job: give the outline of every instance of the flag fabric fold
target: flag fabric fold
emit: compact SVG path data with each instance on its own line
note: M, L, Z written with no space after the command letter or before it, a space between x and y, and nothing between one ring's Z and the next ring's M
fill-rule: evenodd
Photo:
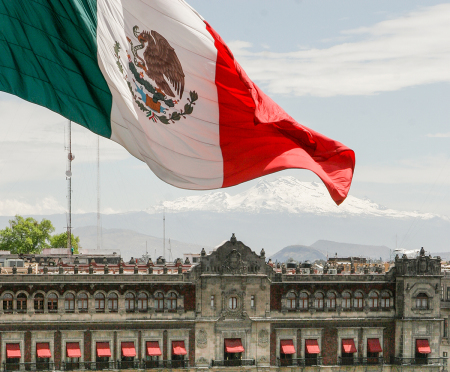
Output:
M44 1L0 0L0 89L50 109L102 136L112 139L124 147L134 156L145 162L159 178L177 187L204 190L232 186L271 173L290 168L310 169L321 178L336 203L340 204L348 194L354 170L355 156L352 150L298 123L252 82L221 38L208 23L183 0L50 0Z

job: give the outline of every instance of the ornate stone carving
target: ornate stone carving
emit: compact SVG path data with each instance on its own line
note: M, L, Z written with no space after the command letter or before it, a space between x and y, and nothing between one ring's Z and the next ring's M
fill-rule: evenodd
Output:
M416 258L409 258L404 254L400 259L397 255L395 261L396 273L401 276L432 275L440 275L440 257L434 258L420 254L420 256ZM420 253L424 253L423 251Z
M262 329L258 334L258 345L263 348L267 347L269 343L269 333L266 329Z
M207 360L203 357L199 357L201 358L198 358L196 364L198 365L202 365L209 364Z
M205 330L201 329L200 329L197 335L197 347L201 349L205 348L207 345L207 333Z
M258 363L269 363L269 361L268 357L264 356L263 356L258 359Z
M235 249L233 249L228 255L222 266L222 270L224 273L241 274L245 273L247 268L245 263L242 259L241 254Z

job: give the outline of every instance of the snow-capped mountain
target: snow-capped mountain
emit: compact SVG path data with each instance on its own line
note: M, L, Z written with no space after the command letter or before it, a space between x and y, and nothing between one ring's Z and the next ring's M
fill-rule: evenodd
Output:
M161 212L164 207L170 212L188 212L197 211L223 213L231 212L250 213L278 213L301 214L310 213L325 216L366 216L396 218L411 218L430 219L434 217L442 217L428 213L410 212L400 211L386 208L368 199L361 199L350 195L340 206L336 205L331 198L324 184L313 182L302 182L293 177L281 177L273 181L260 180L256 185L236 195L232 195L223 191L216 191L201 195L179 198L172 201L166 201L148 210L148 214Z

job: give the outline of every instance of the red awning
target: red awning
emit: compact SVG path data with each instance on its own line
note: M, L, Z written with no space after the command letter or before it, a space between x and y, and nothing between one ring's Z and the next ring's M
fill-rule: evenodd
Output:
M97 356L100 357L111 357L111 353L109 345L109 342L97 342L96 345Z
M369 338L371 339L367 339L368 352L376 353L381 352L382 352L382 349L378 338Z
M125 357L134 357L136 356L136 352L134 344L134 342L122 342L121 344L122 356Z
M318 343L319 342L315 339L309 339L305 340L306 353L311 354L318 354L320 353L320 349Z
M244 352L244 349L241 342L241 339L235 338L237 339L225 339L224 341L225 345L225 349L227 353L240 353Z
M50 358L51 356L51 352L49 347L49 343L37 343L36 346L37 357L40 358Z
M146 342L147 354L149 356L161 356L162 354L161 350L160 349L158 341L148 341Z
M80 358L81 356L81 351L78 342L69 342L71 343L66 343L66 353L67 357L72 358Z
M10 344L6 344L6 357L9 358L21 358L20 345L19 343L12 343Z
M281 353L286 354L295 354L295 348L292 340L288 339L290 340L280 340L281 352Z
M357 350L355 346L354 341L353 339L342 339L342 346L343 352L348 353L353 353L357 352Z
M187 353L185 346L184 341L172 341L172 354L175 355L186 355Z
M431 352L431 350L428 339L418 339L417 338L416 343L417 352L423 354L430 354Z

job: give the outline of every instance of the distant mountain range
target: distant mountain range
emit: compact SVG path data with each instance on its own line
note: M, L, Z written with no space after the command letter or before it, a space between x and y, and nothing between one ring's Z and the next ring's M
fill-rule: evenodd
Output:
M372 258L389 257L389 247L395 247L396 235L403 248L416 249L424 246L428 252L449 252L448 243L450 236L450 221L447 217L433 214L389 209L369 200L349 196L340 207L336 206L323 185L313 182L301 182L292 177L281 177L271 182L263 180L239 194L233 195L223 191L215 191L200 195L180 198L157 205L146 211L102 215L102 226L106 229L120 229L128 232L111 232L111 240L105 240L103 245L122 246L121 251L137 250L135 256L141 256L145 249L145 239L162 239L162 210L166 209L166 238L178 242L188 249L190 244L197 251L203 247L214 247L235 233L238 239L258 253L263 247L269 257L287 246L300 245L313 248L330 255L344 248L335 242L347 242L345 250L350 255L362 255L361 246L373 246L368 252ZM72 225L79 228L96 225L96 213L73 214ZM46 216L33 216L39 219L46 218L51 219L58 233L66 227L66 216L61 214ZM83 234L82 245L93 245L95 232ZM9 216L0 217L0 228L8 225ZM146 236L133 237L130 231ZM162 255L162 240L161 247L157 255Z
M101 247L113 252L120 253L124 260L129 260L131 257L138 258L142 257L147 251L149 256L154 260L159 256L163 256L163 239L139 233L132 230L114 228L110 229L102 228L102 242ZM183 258L183 253L200 253L203 246L166 239L165 249L166 251L166 258L171 261L177 258ZM73 231L74 235L79 236L81 245L83 249L87 249L90 253L94 253L97 249L97 226L87 226L85 227L75 228ZM207 251L212 250L212 247L204 246Z
M325 216L363 216L393 218L418 218L423 219L442 218L446 220L449 218L427 213L397 211L380 205L368 199L362 199L349 195L341 206L337 206L332 200L325 186L315 182L302 182L293 177L282 177L270 182L262 179L254 186L245 191L233 196L223 191L217 191L197 196L190 196L164 202L146 211L150 213L160 212L164 209L171 212L190 212L195 211L225 213L233 212L246 213L277 213L300 214L308 213Z
M291 258L302 262L308 260L312 262L319 259L327 260L327 256L332 257L336 255L339 257L363 257L375 259L382 258L384 261L390 259L391 250L387 247L383 246L376 246L356 244L342 243L324 240L319 240L310 246L296 245L287 246L274 254L270 257L273 261L285 262Z

